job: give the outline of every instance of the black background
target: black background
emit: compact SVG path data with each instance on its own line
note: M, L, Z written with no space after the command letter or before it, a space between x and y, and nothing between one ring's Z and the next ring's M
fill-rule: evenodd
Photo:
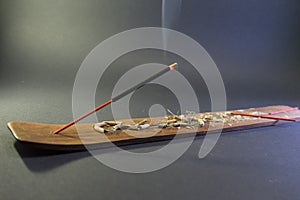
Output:
M300 171L299 124L293 124L236 132L222 136L213 150L205 159L199 160L197 156L203 138L198 138L184 155L171 166L149 174L128 174L116 171L105 166L85 152L61 154L28 148L16 143L6 126L7 121L17 120L50 123L65 123L72 120L72 89L76 73L86 55L100 42L113 35L132 28L161 26L161 1L124 0L120 1L102 0L95 1L53 0L15 0L7 1L1 0L0 5L0 120L0 199L30 199L34 198L51 199L92 199L96 198L115 199L183 199L299 199ZM299 106L300 22L300 3L296 0L252 0L246 1L230 0L199 1L198 0L183 1L180 15L171 28L183 32L199 42L213 58L221 73L226 87L228 107L230 109L282 104ZM124 56L112 64L112 74L118 75L121 71L135 65L154 61L168 64L172 54L166 59L161 52L147 50ZM196 90L201 106L209 111L209 96L200 78L200 87ZM150 151L166 144L165 143L136 145L132 148L137 151ZM134 116L145 116L138 108L143 107L143 100L138 95L132 110ZM97 102L102 102L110 97L110 87L109 83L97 97ZM110 112L108 108L99 113L99 118L111 118ZM192 82L198 79L191 73L189 78Z

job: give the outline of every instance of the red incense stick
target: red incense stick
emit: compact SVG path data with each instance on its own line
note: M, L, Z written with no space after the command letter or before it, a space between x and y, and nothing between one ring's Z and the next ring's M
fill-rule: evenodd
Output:
M112 103L112 100L110 100L105 103L99 106L93 110L85 114L73 121L67 124L59 129L55 131L54 130L54 134L57 134L62 131L73 125L79 121L98 111L99 110Z
M270 115L277 114L281 113L288 112L296 110L298 110L298 107L293 107L285 109L284 109L272 112L267 113Z
M173 70L177 65L177 63L173 63L166 68L153 75L147 79L140 83L130 88L118 95L114 97L110 100L91 111L74 120L55 131L54 130L54 134L57 134L71 126L85 118L101 109L110 104L113 102L115 102L128 94L142 87L148 83L152 81L162 75L169 71Z
M268 119L279 120L287 121L296 122L296 120L291 118L286 118L274 116L265 116L252 114L246 113L233 112L230 114L235 115L247 116L251 117L262 118Z

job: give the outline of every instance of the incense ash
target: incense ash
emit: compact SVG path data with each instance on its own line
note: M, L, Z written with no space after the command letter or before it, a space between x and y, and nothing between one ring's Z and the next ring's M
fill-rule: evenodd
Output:
M190 129L196 129L208 125L214 126L214 123L221 123L228 126L232 126L233 123L238 123L247 120L256 120L260 118L247 116L237 115L233 115L232 112L227 112L201 113L197 114L192 111L188 111L183 115L177 115L173 114L170 110L167 110L171 115L164 117L164 120L152 123L148 123L148 119L144 119L134 124L128 124L116 121L104 121L97 123L93 125L94 130L101 133L116 133L122 130L129 130L142 131L149 128L170 129L179 129L183 128ZM258 112L254 110L253 114L257 114ZM265 114L264 112L259 114Z

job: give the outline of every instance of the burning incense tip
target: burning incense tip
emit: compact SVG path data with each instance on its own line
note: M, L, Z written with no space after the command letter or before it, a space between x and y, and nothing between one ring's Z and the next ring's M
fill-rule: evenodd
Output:
M179 64L176 63L172 63L174 64L169 65L170 70L172 70Z

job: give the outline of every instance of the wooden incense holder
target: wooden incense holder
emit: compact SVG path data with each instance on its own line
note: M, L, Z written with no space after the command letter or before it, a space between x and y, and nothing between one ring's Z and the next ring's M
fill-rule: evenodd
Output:
M13 121L8 123L8 126L15 138L22 143L26 143L39 148L57 150L66 150L70 151L77 150L85 150L86 146L90 148L102 148L112 146L113 143L119 146L157 141L168 140L173 139L175 135L182 137L187 137L197 135L204 135L208 133L213 133L221 130L219 127L212 128L212 131L207 132L208 130L208 124L206 124L202 127L198 127L195 129L179 128L161 129L157 127L151 127L147 129L138 131L132 130L119 130L115 133L99 133L93 129L93 124L77 124L76 126L72 126L58 134L53 134L53 132L63 126L62 124L45 124L29 122ZM274 125L285 123L294 123L289 121L257 118L251 118L231 123L225 123L223 127L222 132L227 132ZM258 112L268 113L275 112L292 108L288 106L269 106L266 107L246 109L242 111L238 110L231 112L238 112L249 113L257 111ZM276 116L294 119L298 121L300 120L300 110L292 110L288 112L277 113ZM148 119L152 123L156 123L164 119L164 117L159 117ZM125 120L117 120L126 123L137 122L141 120L140 117L139 119Z

